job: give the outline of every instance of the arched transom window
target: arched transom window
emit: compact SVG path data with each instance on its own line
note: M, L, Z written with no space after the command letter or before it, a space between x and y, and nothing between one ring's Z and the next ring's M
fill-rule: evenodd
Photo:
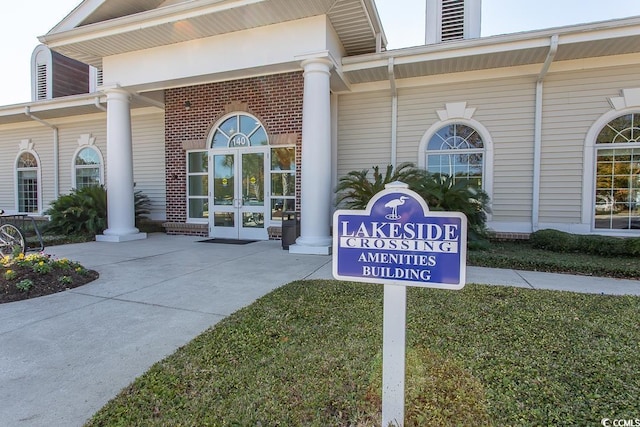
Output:
M218 125L214 132L211 142L211 148L237 148L268 145L268 139L267 134L263 126L257 118L245 113L236 113L226 119Z
M80 189L86 187L100 185L102 184L102 172L101 174L102 162L101 157L98 151L92 147L86 147L79 150L75 158L74 167L74 172L75 188Z
M30 152L23 152L19 156L16 164L18 211L22 213L36 213L39 209L39 184L38 179L39 173L39 165L36 156Z
M482 138L474 128L460 123L453 123L440 128L429 140L426 151L426 169L430 172L451 176L455 179L467 179L477 186L482 188L482 183L484 167L484 144Z
M596 140L596 172L594 218L594 228L599 229L640 229L640 113L633 113L618 117L608 123L599 133Z

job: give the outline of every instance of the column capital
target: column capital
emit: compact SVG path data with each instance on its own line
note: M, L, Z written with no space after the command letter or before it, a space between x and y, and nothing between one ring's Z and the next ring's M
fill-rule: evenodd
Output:
M301 62L305 74L312 72L321 72L329 74L334 65L333 61L326 57L318 57L306 59Z
M131 93L118 85L113 85L111 86L105 86L100 89L106 95L108 99L110 98L131 99Z

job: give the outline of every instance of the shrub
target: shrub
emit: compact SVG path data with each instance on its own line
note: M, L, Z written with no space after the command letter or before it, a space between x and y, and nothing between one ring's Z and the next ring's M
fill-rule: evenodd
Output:
M450 176L439 174L431 174L425 173L422 179L411 188L424 198L431 210L461 212L467 216L469 233L468 237L469 241L486 240L487 236L486 223L490 200L488 194L483 190L473 185L466 179L454 179Z
M46 212L50 217L50 222L47 228L48 233L58 233L67 235L96 234L100 234L106 229L107 219L107 204L106 191L103 186L91 186L76 190L74 188L70 194L61 196L51 204L51 208Z
M564 253L575 252L608 257L629 256L640 256L640 238L622 238L610 236L590 235L576 235L556 230L546 229L534 232L530 236L530 242L534 248Z
M50 217L50 221L46 228L48 234L77 235L92 235L101 234L107 227L107 192L103 186L90 186L77 190L73 190L70 194L61 196L51 204L51 208L46 212ZM151 202L148 196L138 190L134 194L135 219L136 225L150 213Z
M388 165L384 176L379 170L378 165L373 167L373 180L368 180L369 170L355 171L350 172L340 179L335 191L338 193L337 204L341 204L348 209L364 209L374 195L385 188L385 184L396 181L401 181L408 184L409 188L419 194L427 203L431 210L461 212L467 216L468 224L468 240L477 242L485 241L487 236L486 227L487 212L489 212L489 196L481 189L474 186L466 179L454 179L448 176L439 174L432 174L424 170L417 168L412 163L403 163L394 170L393 165Z
M150 213L151 205L151 200L142 191L138 190L134 192L135 223L138 228L142 220L147 219L147 217Z
M569 252L573 251L574 244L571 241L573 235L556 230L548 229L539 230L531 234L529 240L534 248L547 250L557 252Z
M403 163L394 169L392 165L387 166L384 175L380 172L379 166L373 166L373 180L369 180L368 175L370 170L352 171L340 179L335 191L338 195L336 202L337 205L342 205L347 209L365 209L368 203L375 194L385 189L385 185L392 182L399 181L406 183L411 188L413 185L424 177L424 171L416 168L410 163Z

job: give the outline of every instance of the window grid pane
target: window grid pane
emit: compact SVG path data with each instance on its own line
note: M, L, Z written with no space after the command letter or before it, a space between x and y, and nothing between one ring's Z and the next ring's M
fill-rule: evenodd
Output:
M187 206L188 208L187 217L191 219L203 219L208 218L209 214L208 207L208 191L209 186L208 163L208 151L194 151L187 153Z
M38 188L37 171L33 170L26 170L22 171L18 171L18 205L19 212L28 213L34 213L38 211Z
M635 135L632 131L634 122L632 114L611 121L603 130L598 137L598 144L610 144L620 140L621 135L625 135L624 142L625 147L615 148L599 148L597 152L595 196L594 201L594 228L599 229L621 230L626 229L640 229L640 146L629 147L628 144L638 145L629 137Z
M440 129L431 137L427 146L426 161L427 170L432 173L436 173L453 177L454 181L462 179L469 180L471 184L481 187L483 181L484 161L484 143L478 132L474 128L455 122Z
M283 217L284 212L295 211L296 207L295 194L296 172L296 165L295 161L296 155L296 151L295 147L279 147L271 149L271 221L281 221Z
M76 167L76 189L79 189L91 186L97 186L101 185L100 178L100 169L93 167Z

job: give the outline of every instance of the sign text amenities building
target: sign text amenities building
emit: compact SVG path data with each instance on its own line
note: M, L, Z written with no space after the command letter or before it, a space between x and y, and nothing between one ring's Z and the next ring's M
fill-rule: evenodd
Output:
M370 201L365 211L338 210L334 215L334 252L333 275L338 279L364 282L458 289L463 288L465 281L466 251L466 216L457 212L430 212L424 200L403 183L394 183L378 194Z

